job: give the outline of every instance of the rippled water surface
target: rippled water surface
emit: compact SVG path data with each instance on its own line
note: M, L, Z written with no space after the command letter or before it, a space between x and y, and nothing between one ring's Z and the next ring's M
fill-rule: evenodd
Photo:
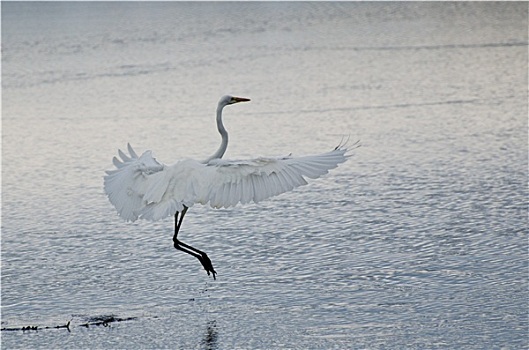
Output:
M221 348L489 348L524 349L528 347L527 124L527 3L518 3L17 3L3 2L2 7L2 234L1 238L2 348ZM126 223L120 219L102 191L102 177L117 149L130 142L140 151L152 149L160 161L170 163L185 157L206 158L219 144L213 116L218 98L227 93L253 98L251 103L227 107L224 120L231 135L227 158L324 152L337 145L344 135L362 143L346 163L312 184L262 203L217 210L197 205L188 212L181 233L183 240L207 251L219 275L214 282L195 259L173 249L171 221ZM37 331L8 330L37 325ZM54 328L70 321L70 331Z

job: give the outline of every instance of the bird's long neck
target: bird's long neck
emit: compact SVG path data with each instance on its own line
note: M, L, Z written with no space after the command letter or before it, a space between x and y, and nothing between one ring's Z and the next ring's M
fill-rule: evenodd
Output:
M227 148L228 142L228 134L223 124L222 119L222 111L224 106L218 106L216 119L217 125L218 130L222 137L221 144L218 150L211 156L205 161L207 162L211 161L210 160L222 158Z

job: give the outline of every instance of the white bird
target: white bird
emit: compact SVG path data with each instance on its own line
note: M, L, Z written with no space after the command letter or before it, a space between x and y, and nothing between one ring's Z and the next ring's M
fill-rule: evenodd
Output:
M215 278L216 272L207 254L178 240L177 237L184 217L188 209L196 203L209 204L214 208L234 206L239 203L257 202L291 190L299 186L307 184L305 177L313 179L318 178L345 161L348 157L346 146L341 144L328 153L298 157L287 156L283 157L262 157L249 160L231 161L222 159L228 144L228 134L222 122L222 111L225 106L251 100L247 98L225 96L220 99L217 107L216 116L217 127L222 139L219 149L211 156L203 161L188 159L181 160L171 165L166 165L157 161L153 156L151 151L145 151L140 157L128 143L128 155L118 149L120 160L114 157L113 163L117 169L107 171L104 180L104 187L110 201L115 207L122 218L128 221L134 221L139 218L154 221L173 215L175 219L175 229L173 239L175 248L195 257L200 261L207 273Z

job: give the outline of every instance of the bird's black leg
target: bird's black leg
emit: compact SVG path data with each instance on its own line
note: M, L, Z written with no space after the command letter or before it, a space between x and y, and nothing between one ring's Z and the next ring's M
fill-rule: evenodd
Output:
M184 206L184 208L180 214L180 220L178 217L179 212L175 212L175 232L173 238L174 246L175 248L195 257L200 261L206 271L208 275L212 274L214 279L216 279L216 272L213 267L211 261L205 252L203 252L178 240L177 238L183 219L189 207Z

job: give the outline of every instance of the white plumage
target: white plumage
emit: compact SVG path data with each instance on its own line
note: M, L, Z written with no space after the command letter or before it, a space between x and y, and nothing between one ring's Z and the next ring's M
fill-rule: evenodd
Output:
M233 161L218 159L202 162L190 159L181 160L171 165L161 164L153 157L151 151L146 151L139 158L129 143L128 148L129 155L119 150L120 160L114 157L113 162L117 169L107 171L105 178L105 190L111 202L116 208L121 217L127 220L134 221L139 218L150 220L158 220L182 211L184 206L191 207L196 203L209 204L215 208L234 206L239 203L257 202L291 190L307 183L305 178L316 179L346 160L346 149L340 147L323 154L300 157L257 158L250 160Z
M145 151L140 157L128 143L128 153L118 150L119 159L115 156L112 161L116 168L108 171L104 179L105 192L121 217L129 221L134 221L140 218L148 220L158 220L174 215L175 219L174 247L198 259L208 274L212 274L215 279L216 272L206 253L180 241L178 235L183 219L188 209L196 203L209 204L215 208L234 206L239 203L257 202L291 190L299 186L307 184L306 178L318 178L345 161L347 149L342 145L329 152L317 155L298 157L257 158L252 160L232 161L222 159L228 144L228 134L222 122L222 111L225 106L250 100L242 97L223 96L218 104L216 121L218 130L222 138L220 147L213 155L203 162L190 159L184 159L172 165L166 165L158 162L153 156L151 151Z

